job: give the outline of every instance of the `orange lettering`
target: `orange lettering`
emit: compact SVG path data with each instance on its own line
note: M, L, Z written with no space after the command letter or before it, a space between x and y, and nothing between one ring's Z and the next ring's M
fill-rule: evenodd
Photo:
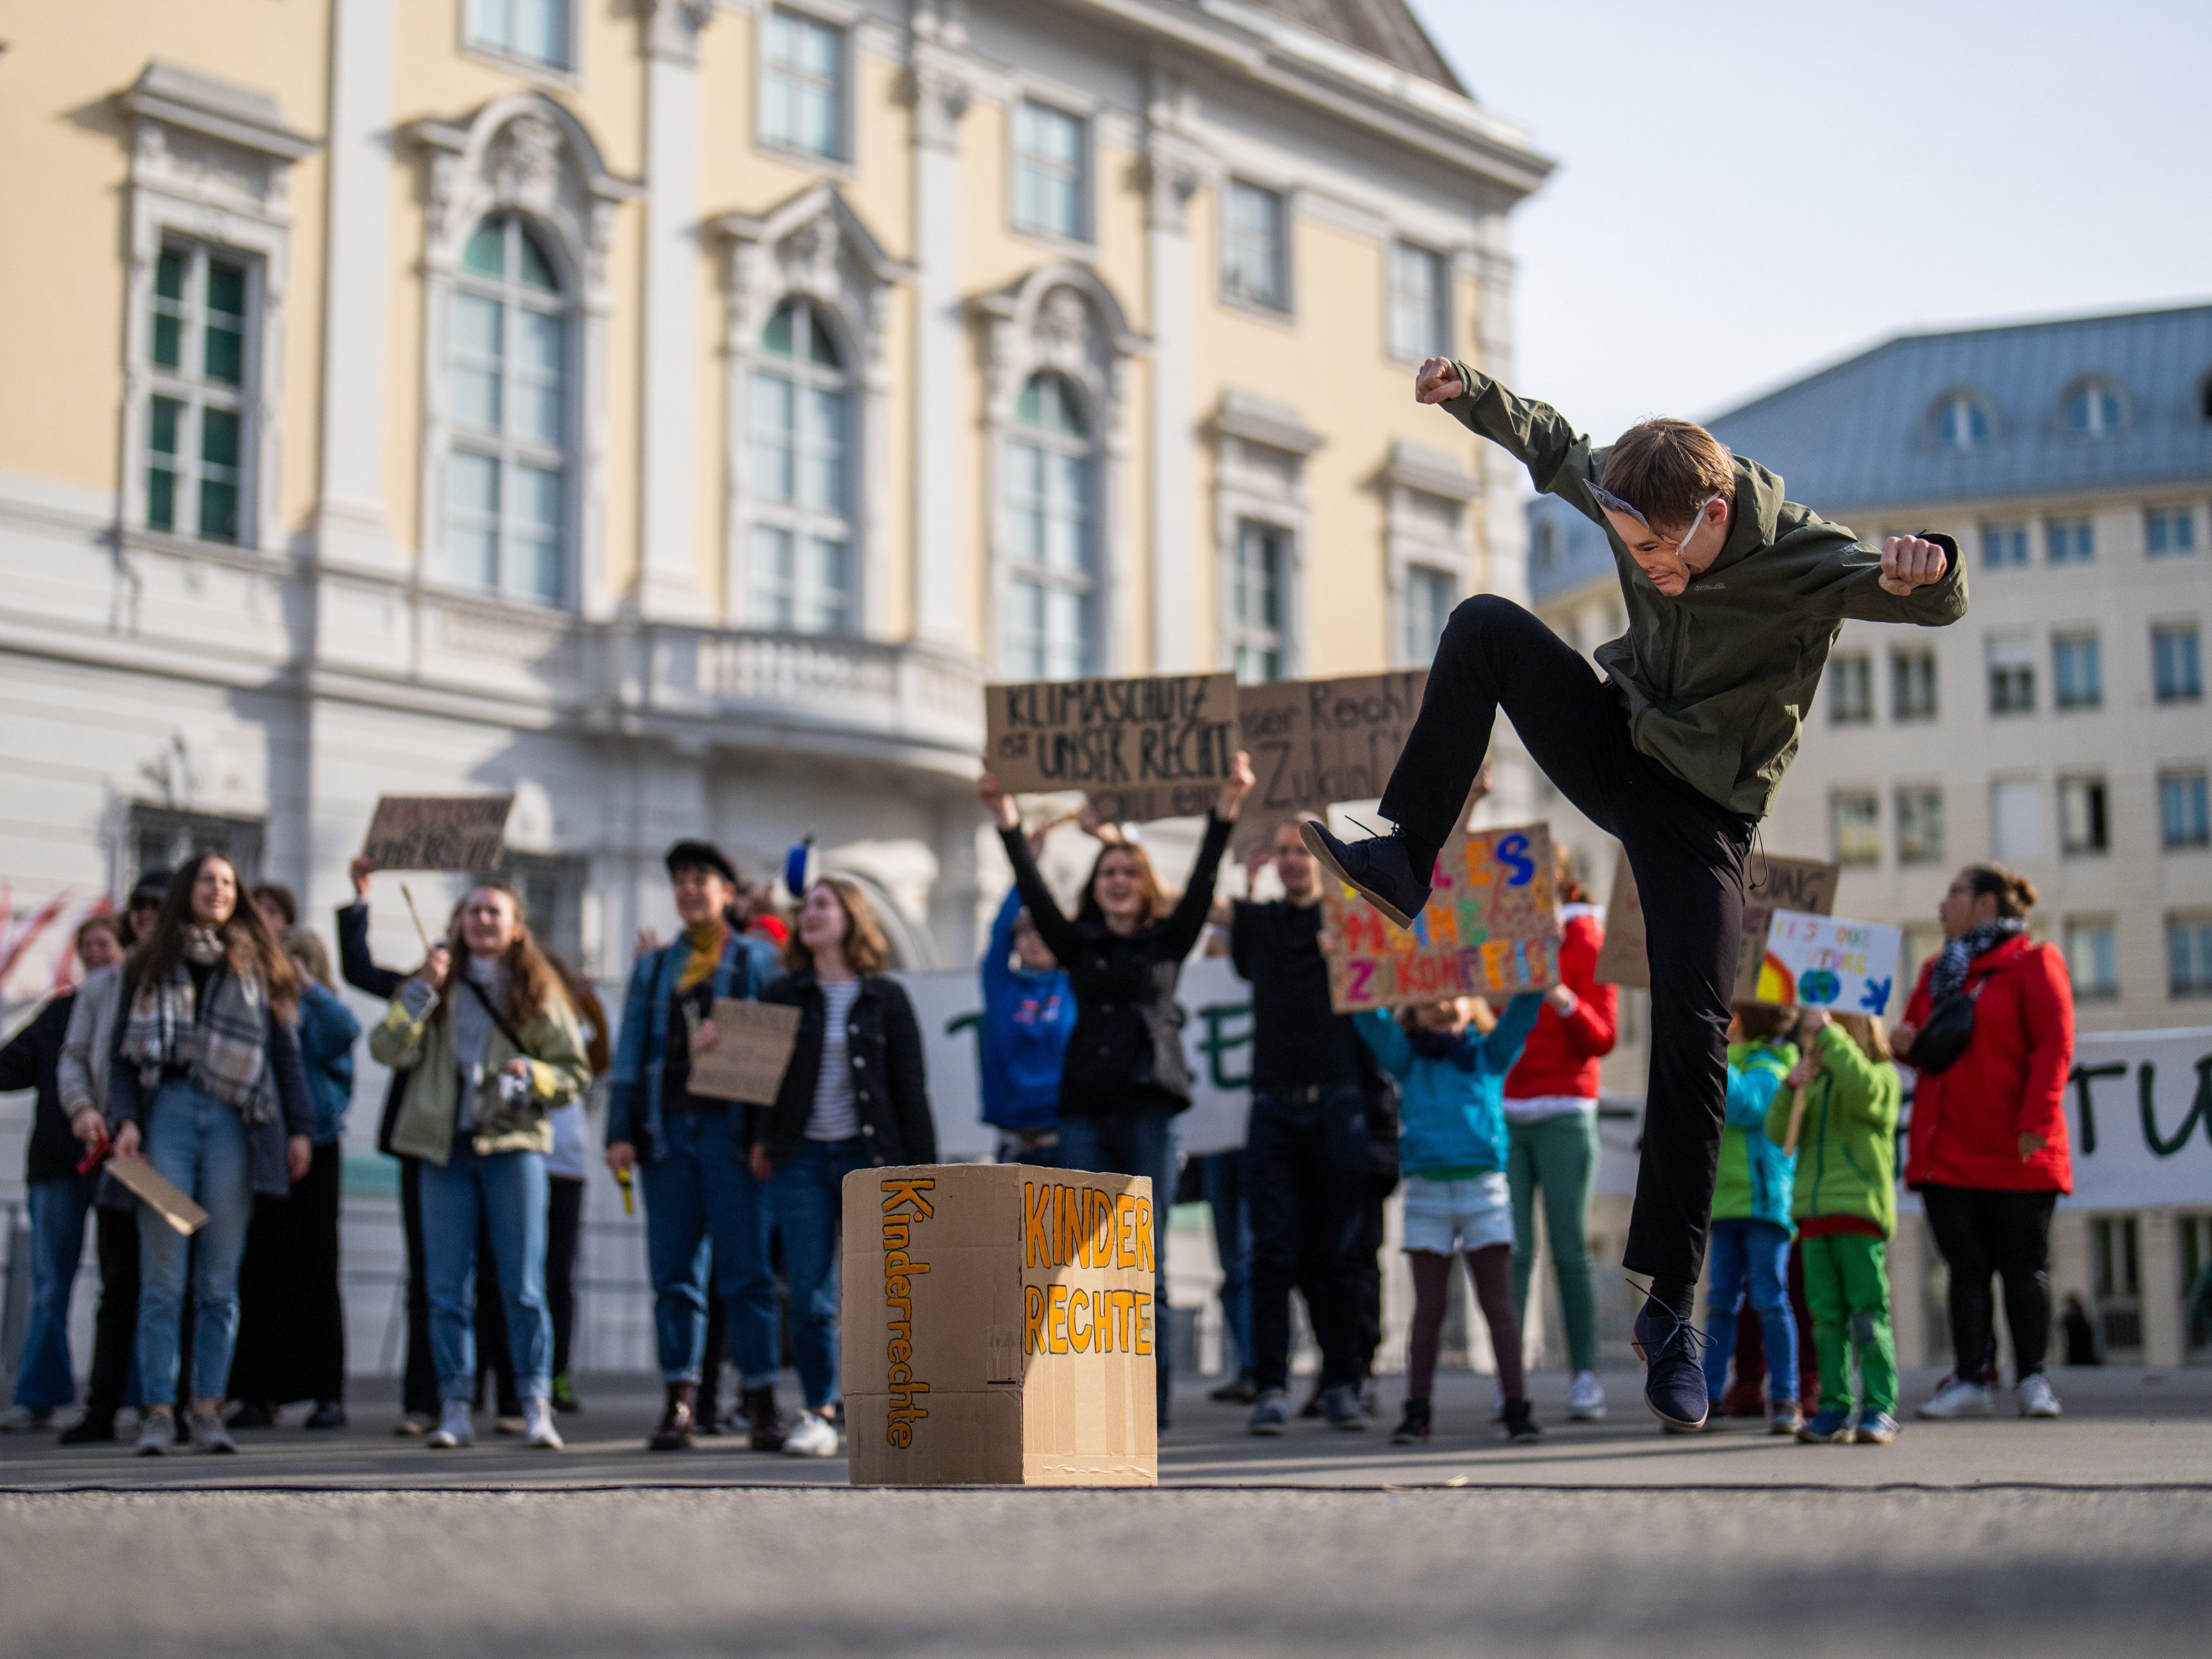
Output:
M1091 1297L1086 1291L1078 1287L1070 1292L1067 1310L1067 1327L1069 1345L1073 1351L1079 1352L1090 1351L1096 1329L1096 1320L1091 1310ZM1081 1330L1078 1331L1076 1317L1079 1309L1085 1314L1086 1319Z
M1036 1285L1024 1286L1026 1325L1025 1353L1035 1354L1043 1346L1046 1298L1043 1287Z
M1152 1210L1150 1201L1139 1197L1136 1201L1136 1239L1139 1270L1146 1272L1156 1272L1152 1228Z
M1133 1233L1136 1200L1133 1194L1122 1194L1115 1199L1115 1267L1127 1269L1134 1265L1135 1256Z
M1050 1351L1057 1354L1069 1352L1066 1317L1067 1314L1068 1288L1066 1285L1054 1283L1049 1289L1047 1315L1047 1329Z
M1141 1356L1152 1354L1152 1328L1150 1316L1152 1299L1148 1292L1137 1291L1130 1293L1133 1297L1136 1314L1134 1352Z
M1024 1187L1025 1225L1024 1233L1026 1265L1032 1267L1049 1265L1051 1188L1049 1185L1024 1181Z

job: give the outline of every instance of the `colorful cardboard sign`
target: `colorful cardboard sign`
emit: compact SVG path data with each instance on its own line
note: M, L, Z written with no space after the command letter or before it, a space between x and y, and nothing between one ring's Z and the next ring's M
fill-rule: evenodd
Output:
M1358 896L1334 883L1324 896L1325 951L1329 963L1333 1006L1340 1013L1407 1006L1468 994L1503 995L1559 983L1561 931L1556 913L1552 847L1547 825L1537 824L1455 836L1438 860L1431 900L1411 930L1399 929Z
M1779 909L1772 914L1757 981L1757 1000L1765 1003L1807 1006L1880 1016L1887 1013L1897 982L1903 935L1899 927Z
M1237 689L1233 674L1214 674L1041 682L986 686L987 763L1010 794L1084 790L1102 818L1130 823L1202 814L1212 807L1237 750Z

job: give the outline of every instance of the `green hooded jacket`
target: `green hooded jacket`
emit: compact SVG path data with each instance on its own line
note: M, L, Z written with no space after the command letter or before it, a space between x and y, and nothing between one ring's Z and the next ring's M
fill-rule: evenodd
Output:
M1901 1084L1895 1066L1869 1060L1839 1024L1830 1023L1814 1040L1822 1068L1805 1087L1806 1109L1800 1132L1791 1212L1797 1221L1816 1217L1851 1216L1878 1224L1885 1238L1893 1234L1895 1223L1895 1134L1900 1111ZM1766 1121L1766 1135L1778 1146L1785 1142L1794 1090L1778 1090Z
M1539 490L1559 496L1607 531L1626 606L1628 633L1599 648L1596 659L1625 701L1635 747L1709 799L1742 815L1764 816L1797 748L1802 720L1844 619L1942 626L1958 620L1967 610L1966 575L1955 548L1946 537L1948 570L1939 581L1899 598L1880 588L1880 550L1784 497L1782 479L1755 462L1736 456L1734 515L1721 554L1674 599L1660 593L1629 555L1587 486L1601 478L1609 447L1595 448L1549 405L1523 400L1462 362L1455 366L1468 391L1443 405L1471 429L1498 444L1524 465Z

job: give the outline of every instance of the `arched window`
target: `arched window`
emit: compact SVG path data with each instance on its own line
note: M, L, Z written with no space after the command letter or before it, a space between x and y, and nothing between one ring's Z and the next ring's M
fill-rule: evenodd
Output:
M752 617L763 627L823 633L852 632L858 617L850 507L851 392L844 358L821 310L809 301L794 299L779 304L762 332L760 363L751 376L750 406L753 514L749 556Z
M2067 431L2075 437L2093 438L2116 434L2124 424L2125 407L2118 388L2108 381L2094 380L2080 384L2069 391L2063 404Z
M1987 446L1994 436L1994 427L1987 404L1972 394L1962 392L1948 393L1939 400L1934 411L1933 428L1937 444L1947 450L1970 451Z
M1028 678L1076 678L1096 672L1095 465L1091 427L1070 381L1056 373L1039 373L1030 377L1020 394L1007 446L1004 507L1007 522L1010 586L1006 645L1009 672Z
M463 586L551 605L565 599L570 467L568 306L560 277L538 238L512 213L485 218L467 242L452 295L447 348L452 407L452 433L446 490L445 538L451 574Z

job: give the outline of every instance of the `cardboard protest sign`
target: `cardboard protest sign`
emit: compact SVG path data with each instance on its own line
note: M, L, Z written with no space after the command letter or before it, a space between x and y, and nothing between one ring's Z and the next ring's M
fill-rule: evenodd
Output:
M1757 981L1758 1001L1799 1006L1878 1015L1887 1014L1896 980L1903 939L1899 927L1778 909L1772 914Z
M1151 1486L1157 1483L1155 1359L1156 1221L1149 1179L1014 1165L928 1165L857 1170L842 1188L842 1365L850 1476L854 1485Z
M716 1036L713 1048L692 1050L688 1088L693 1094L766 1106L775 1105L796 1042L801 1010L795 1006L717 997L709 1017Z
M496 870L502 857L505 830L514 801L513 795L465 797L415 797L386 795L379 799L362 852L384 870L459 871L488 874Z
M104 1167L116 1180L180 1235L190 1237L206 1223L210 1217L203 1207L161 1174L143 1156L116 1156L106 1160Z
M1650 981L1644 920L1641 899L1625 851L1619 856L1605 915L1603 937L1595 970L1596 982L1648 988Z
M1330 883L1323 898L1333 1006L1340 1013L1411 1005L1466 994L1501 995L1558 983L1561 932L1556 915L1551 843L1547 828L1542 824L1455 835L1438 860L1432 897L1411 931L1398 928L1340 884Z
M1237 750L1237 688L1232 674L1215 674L1044 682L986 686L987 759L1003 787L1012 794L1083 789L1103 819L1127 823L1202 814L1211 808Z
M1256 782L1239 816L1231 846L1237 854L1270 841L1276 829L1305 811L1319 811L1333 803L1376 799L1382 794L1420 708L1428 672L1425 669L1330 679L1282 681L1238 687L1237 696L1239 745L1249 752Z
M1822 915L1832 911L1840 866L1825 860L1777 857L1754 851L1747 861L1739 963L1732 1001L1759 1001L1758 976L1771 918L1778 908ZM1595 972L1598 982L1648 988L1650 981L1643 906L1626 853L1619 860L1607 910L1606 933Z

